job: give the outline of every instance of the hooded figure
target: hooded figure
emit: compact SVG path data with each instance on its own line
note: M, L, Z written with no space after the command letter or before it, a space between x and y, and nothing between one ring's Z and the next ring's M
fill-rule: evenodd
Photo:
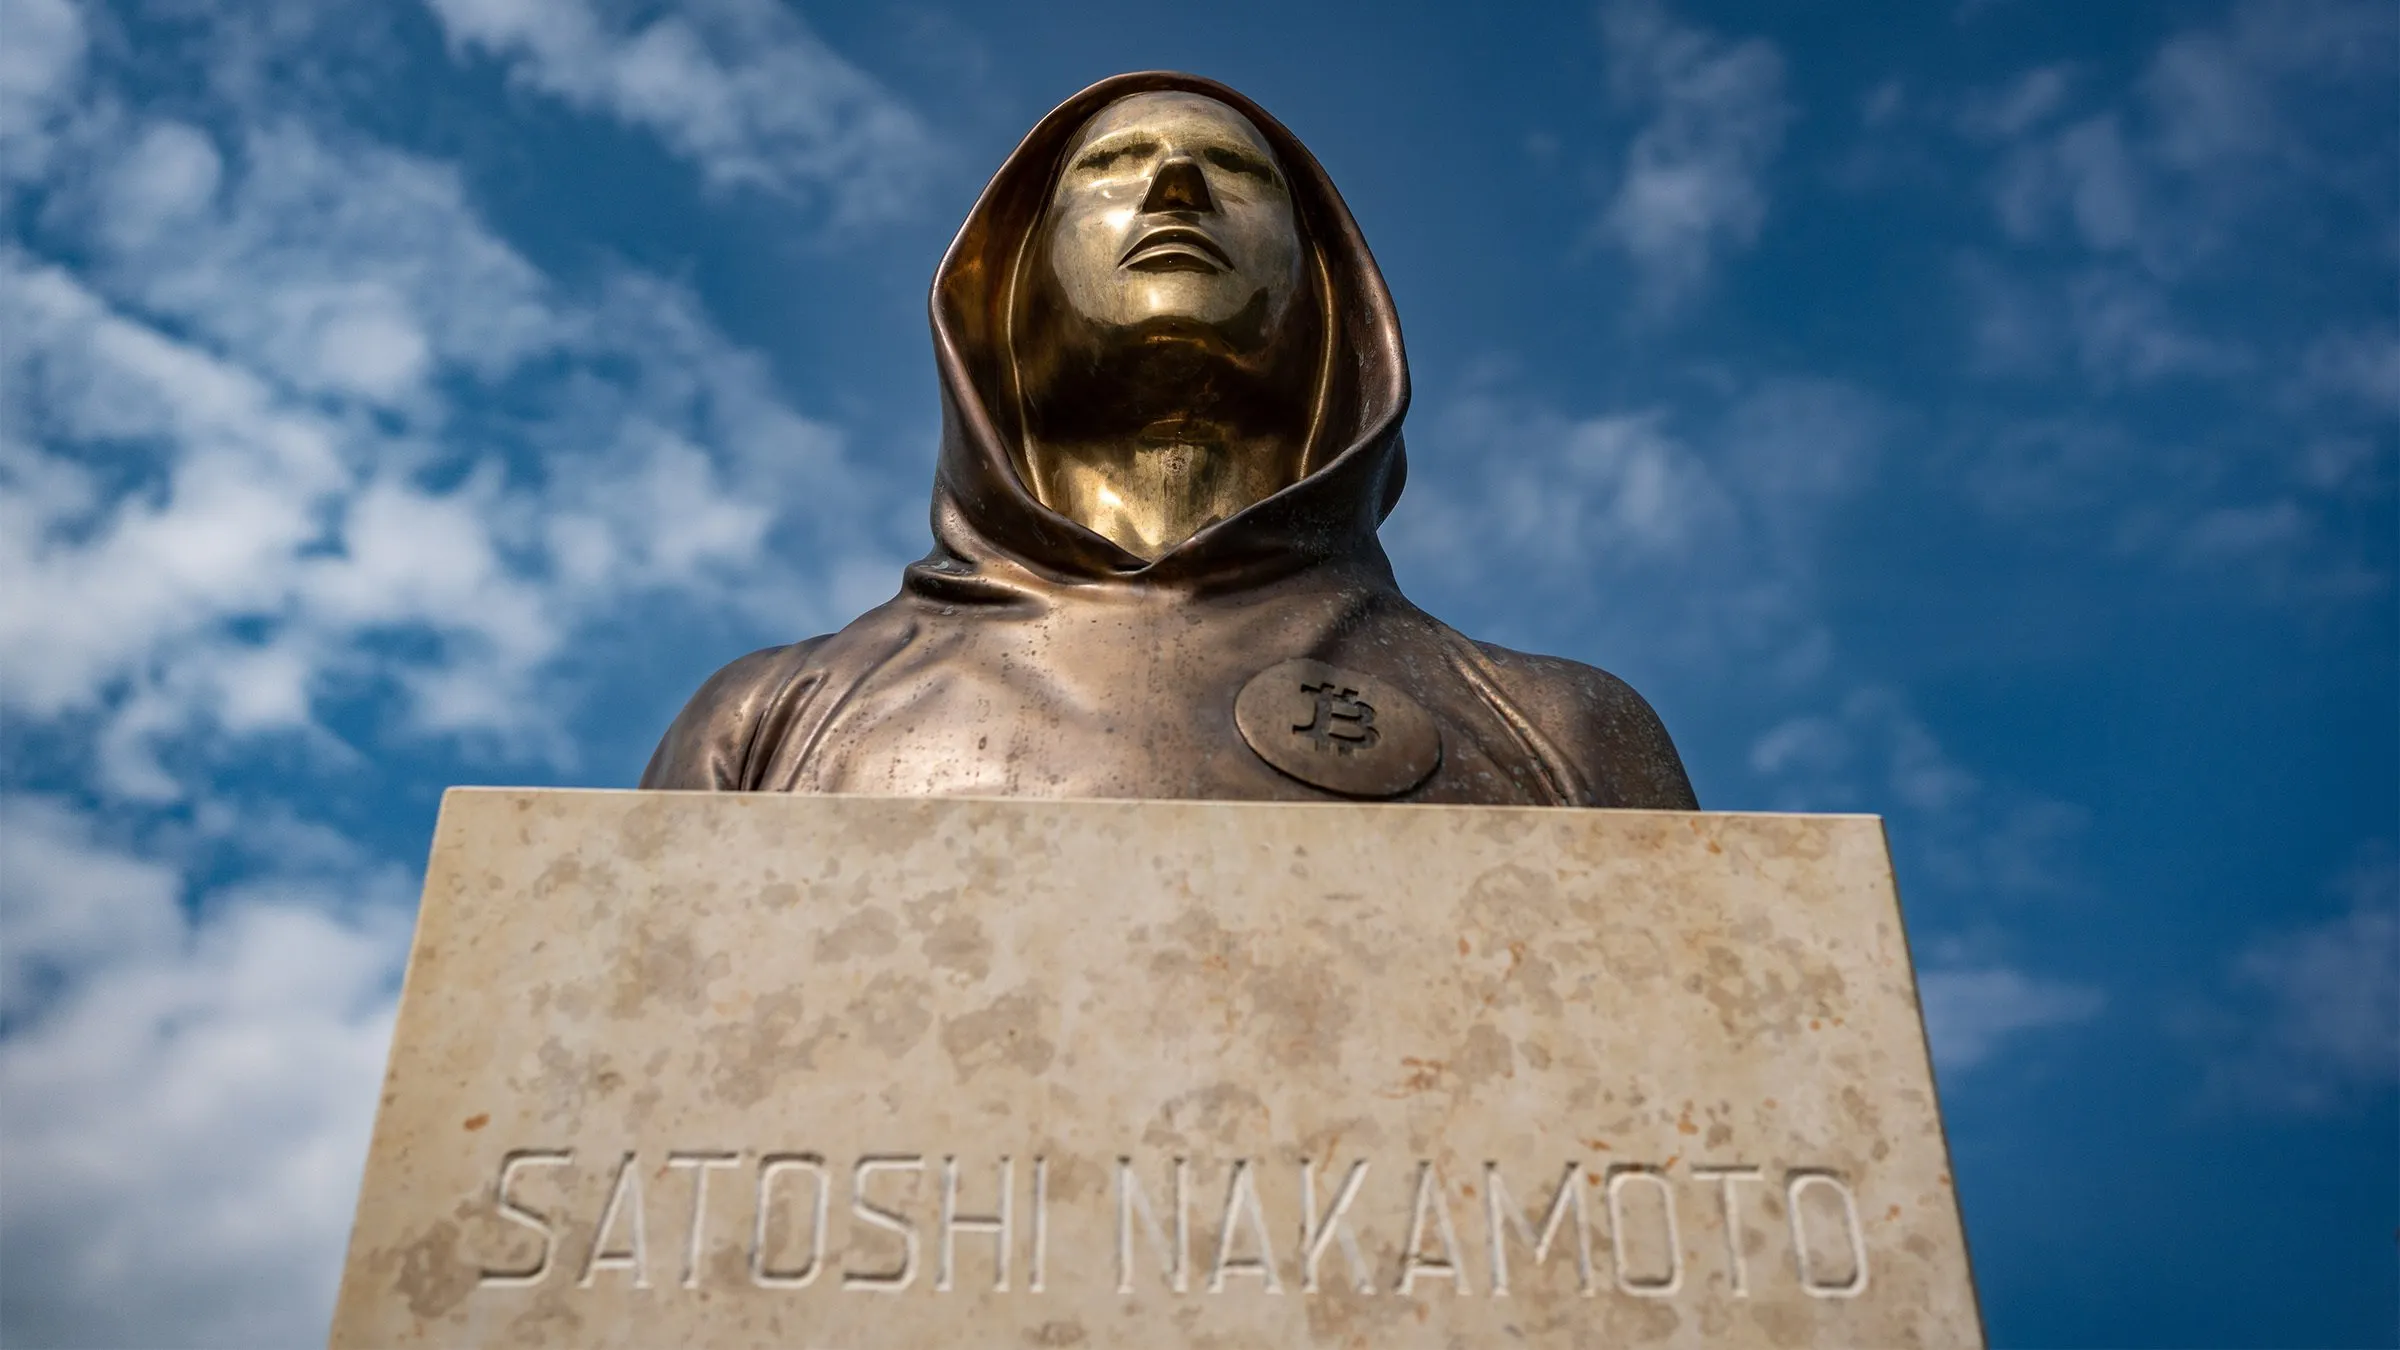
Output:
M1597 668L1472 642L1401 596L1376 532L1402 491L1408 376L1391 297L1351 215L1322 169L1286 127L1217 82L1158 72L1117 76L1077 94L1037 124L988 185L935 274L930 307L945 421L932 509L934 551L908 569L899 595L834 634L750 654L710 678L667 731L641 781L647 788L1014 796L1405 801L1690 809L1697 803L1660 720L1629 686Z

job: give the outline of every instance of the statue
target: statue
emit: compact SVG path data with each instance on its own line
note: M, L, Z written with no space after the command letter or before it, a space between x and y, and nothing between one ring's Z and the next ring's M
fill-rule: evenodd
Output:
M1290 132L1246 98L1213 81L1155 71L1102 80L1047 115L997 172L938 268L930 302L945 421L932 510L935 549L908 569L899 595L834 634L748 655L711 677L668 730L641 781L648 788L964 795L1405 801L1694 809L1680 759L1654 711L1624 683L1596 668L1471 642L1403 598L1375 533L1402 490L1408 379L1395 310L1357 226L1323 170Z

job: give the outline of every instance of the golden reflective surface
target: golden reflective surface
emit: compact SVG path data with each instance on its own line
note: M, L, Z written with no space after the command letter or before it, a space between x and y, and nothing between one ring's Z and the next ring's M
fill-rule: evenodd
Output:
M1026 431L1019 469L1040 502L1144 558L1156 558L1195 533L1299 479L1315 427L1327 351L1315 256L1303 232L1281 163L1257 128L1234 108L1195 92L1134 93L1101 109L1067 146L1043 215L1020 260L1011 315L1010 353Z
M1601 669L1471 641L1402 596L1376 533L1405 484L1406 355L1392 299L1355 219L1308 148L1268 112L1223 84L1173 72L1137 72L1096 83L1045 115L990 179L934 275L929 315L944 416L930 512L934 550L904 572L900 593L836 632L743 656L707 681L662 739L643 780L650 787L877 794L1506 804L1690 809L1692 793L1666 729L1636 693Z

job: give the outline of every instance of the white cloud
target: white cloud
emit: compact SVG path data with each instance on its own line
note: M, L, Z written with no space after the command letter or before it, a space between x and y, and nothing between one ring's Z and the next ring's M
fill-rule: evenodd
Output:
M0 1171L9 1201L0 1223L0 1341L41 1346L271 1346L321 1344L377 1097L406 930L402 876L370 873L267 878L198 899L199 921L186 918L176 866L102 842L99 824L52 800L6 800L8 987L32 968L68 974L66 988L36 1011L12 1009L15 1024L0 1045Z
M1747 758L1752 771L1774 783L1778 809L1815 810L1881 809L1895 806L1934 816L1954 814L1982 793L1981 781L1947 754L1898 692L1877 686L1851 692L1834 715L1811 713L1788 718L1755 739Z
M2390 170L2390 159L2344 151L2347 144L2388 144L2389 53L2400 30L2391 7L2376 0L2297 0L2236 5L2223 22L2187 29L2162 43L2139 78L2080 117L2061 116L2069 89L2060 66L2030 69L2000 89L1967 96L1961 130L2005 145L1991 188L1996 217L2011 238L2023 242L2073 241L2092 253L2130 260L2158 275L2176 277L2229 248L2243 223L2256 218L2272 229L2288 221L2294 191L2326 189L2379 199ZM2341 108L2365 108L2355 125L2339 124Z
M420 732L504 736L522 753L568 756L561 709L534 686L582 627L642 592L678 591L698 613L736 614L775 604L783 624L831 622L826 584L805 559L888 558L881 512L835 431L790 409L760 360L723 339L683 288L628 272L588 295L567 297L482 223L452 168L344 133L276 119L242 134L238 171L192 126L155 121L101 142L95 192L53 212L61 222L89 221L99 254L84 275L13 249L0 251L0 316L15 339L0 356L0 706L38 717L102 710L99 758L110 790L141 800L176 796L174 778L150 747L200 729L323 737L313 706L336 682L390 684ZM450 391L510 381L541 411L501 421ZM430 637L424 657L366 665L357 639L395 632ZM766 549L797 534L809 546L787 563Z
M2119 381L2144 382L2169 376L2208 377L2237 373L2248 366L2251 358L2233 343L2201 336L2187 329L2169 312L2166 297L2155 285L2123 272L2099 269L2077 278L2068 285L2069 330L2085 372L2103 386Z
M242 171L224 183L221 156L210 139L186 124L151 122L123 146L103 146L101 200L80 216L108 246L93 273L136 312L177 320L224 354L288 390L422 412L423 380L444 366L491 378L545 352L589 341L577 316L538 272L482 223L453 167L357 137L271 116L238 136Z
M1491 392L1472 393L1418 426L1411 453L1426 482L1401 505L1383 534L1398 566L1428 596L1508 593L1539 597L1551 623L1572 624L1597 653L1638 648L1651 658L1691 671L1762 667L1776 679L1803 678L1826 655L1811 593L1822 525L1864 482L1889 419L1869 396L1837 382L1797 378L1761 380L1702 417L1677 417L1658 407L1575 418ZM1498 640L1531 641L1529 634L1478 632Z
M648 132L699 167L714 186L762 189L805 203L826 202L836 225L859 225L904 214L937 155L930 133L912 110L822 42L785 6L772 0L698 0L666 12L608 0L428 0L456 49L484 51L506 63L514 79L583 110L601 113Z
M0 494L8 526L0 541L0 700L42 717L95 702L151 653L231 616L274 612L288 560L321 533L316 511L343 480L335 429L315 414L285 406L259 378L119 315L64 271L0 251L0 312L13 336L5 355L9 431L0 464L24 490ZM98 460L53 453L37 442L45 434L93 446L163 440L179 448L157 498L137 492L103 503ZM34 408L49 413L48 427L25 425L19 416Z
M2211 1096L2269 1110L2315 1113L2337 1110L2400 1085L2400 868L2386 850L2367 853L2335 887L2349 905L2337 916L2258 937L2230 963L2223 1016L2209 1020L2210 1039L2223 1047L2206 1085Z
M222 158L208 135L187 124L170 120L150 122L108 171L99 191L102 208L95 223L117 251L131 253L156 247L167 232L197 219L210 207L222 179Z
M1933 970L1920 974L1919 991L1935 1062L1946 1073L1955 1074L1981 1066L1999 1053L2004 1045L2031 1032L2077 1025L2096 1017L2105 1005L2105 994L2094 988L2034 977L2006 966L1977 969Z
M11 0L5 24L7 38L0 42L0 187L31 178L46 170L58 132L58 122L84 62L88 39L83 16L72 0Z
M1612 0L1600 12L1612 96L1646 118L1627 149L1624 166L1598 225L1598 236L1624 253L1641 269L1641 283L1653 304L1668 305L1702 286L1718 257L1754 244L1766 217L1769 197L1763 180L1789 122L1782 57L1773 45L1758 37L1735 43L1677 20L1656 0Z
M2053 378L2065 367L2079 371L2093 390L2108 393L2174 380L2217 380L2255 370L2260 358L2238 339L2207 336L2178 311L2172 289L2137 268L2109 261L2066 270L2004 266L1990 257L1968 255L1953 270L1966 317L1969 370L1980 376L2021 379Z
M1746 759L1752 771L1763 777L1802 775L1821 780L1847 769L1855 752L1852 737L1835 720L1819 716L1802 716L1785 720L1755 739Z
M2262 554L2289 549L2305 539L2313 529L2313 522L2295 501L2282 499L2252 505L2219 507L2199 515L2184 529L2179 546L2190 560L2246 560Z
M54 800L37 797L0 797L0 1019L13 1021L32 1011L47 988L79 978L96 962L128 953L151 954L172 950L183 931L174 906L183 885L177 868L108 849L95 835L95 823Z
M1874 127L1886 125L1906 111L1909 103L1907 85L1898 77L1889 77L1878 83L1861 98L1859 104L1859 118L1863 126Z
M2321 150L2306 143L2309 106L2330 85L2361 79L2388 80L2394 41L2400 38L2400 15L2376 0L2249 0L2234 7L2223 24L2194 28L2165 41L2140 80L2141 99L2156 128L2158 150L2163 159L2191 173L2220 172L2247 161L2277 158L2301 162L2319 159Z
M1991 138L2018 137L2060 112L2074 83L2075 73L2070 64L2058 63L2029 69L1999 89L1969 95L1960 114L1960 127L1972 135Z
M2017 898L2074 891L2069 853L2089 821L2081 807L1985 781L1948 751L1898 690L1870 685L1850 692L1833 712L1798 713L1753 739L1747 765L1766 786L1775 809L1800 811L1867 810L1902 816L1903 845L1931 880L1967 895Z
M2003 164L1994 191L1999 219L2011 237L2021 241L2042 239L2063 216L2089 248L2102 252L2127 250L2140 243L2145 225L2143 167L2128 150L2121 124L2112 113L2082 121L2038 142L2019 146Z
M776 633L827 627L866 570L892 577L894 502L834 428L793 408L763 360L721 334L687 287L621 268L571 293L532 265L485 223L457 169L278 103L273 19L241 33L176 120L135 114L116 47L88 71L75 11L31 1L11 8L0 55L7 174L50 175L0 261L0 711L15 732L58 743L78 800L18 796L0 804L0 1342L48 1345L321 1344L383 1063L413 881L310 816L318 773L359 773L408 736L566 762L589 670L575 646L636 604L723 628L770 615ZM297 745L303 771L240 801L227 788ZM362 702L379 743L363 754L326 728ZM72 134L77 169L26 137L28 125ZM68 41L39 48L34 22L62 16Z
M1790 548L1803 549L1813 544L1826 514L1864 486L1876 464L1880 445L1892 429L1893 416L1875 396L1844 382L1814 378L1775 377L1763 380L1730 402L1719 438L1729 474L1763 526L1776 532Z
M2382 330L2362 329L2328 333L2309 346L2302 359L2298 385L2307 395L2352 400L2385 419L2400 413L2400 333L2387 328Z

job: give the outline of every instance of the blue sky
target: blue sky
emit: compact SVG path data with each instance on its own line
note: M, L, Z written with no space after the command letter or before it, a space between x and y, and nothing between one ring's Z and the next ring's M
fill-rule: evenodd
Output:
M628 785L682 698L733 655L831 628L885 597L921 550L937 413L922 301L934 262L988 173L1041 112L1100 75L1162 65L1220 77L1271 107L1316 151L1350 201L1398 299L1415 373L1410 490L1384 535L1413 597L1472 635L1603 664L1648 694L1681 744L1705 807L1883 812L1894 843L1989 1329L2000 1346L2387 1345L2400 1338L2400 527L2400 28L2388 3L1844 4L993 6L368 0L332 5L6 0L0 34L0 1189L0 1339L12 1344L298 1344L322 1340L437 796L452 782Z

